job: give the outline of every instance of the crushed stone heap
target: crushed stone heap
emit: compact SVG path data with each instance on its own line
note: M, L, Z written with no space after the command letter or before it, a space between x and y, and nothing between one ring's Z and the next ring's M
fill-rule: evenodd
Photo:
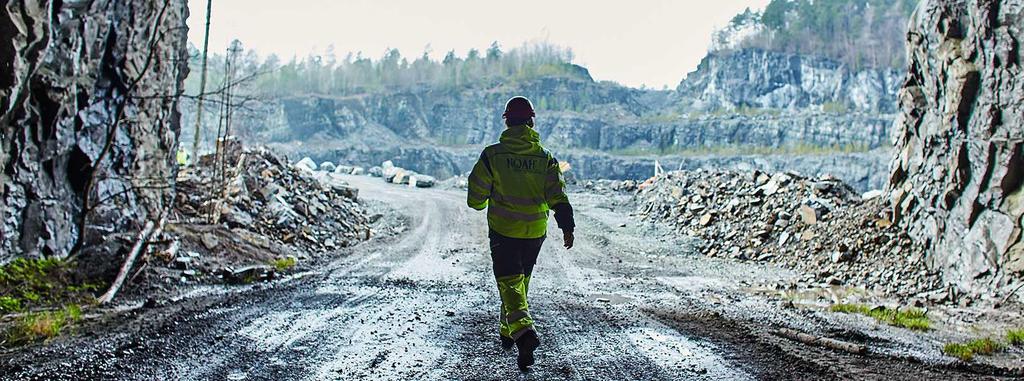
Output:
M670 223L681 233L700 238L702 253L707 256L775 263L805 273L803 281L859 287L885 294L936 302L948 302L957 299L955 292L943 285L937 273L927 271L923 263L923 247L913 244L907 235L894 227L880 192L869 192L862 197L841 181L831 177L809 178L793 173L698 171L676 171L654 177L642 183L621 182L612 189L635 192L638 216L643 219Z
M306 253L317 253L349 246L369 237L369 219L363 207L357 203L358 191L329 173L311 171L300 165L294 165L265 148L247 149L236 146L228 150L223 180L217 175L214 155L202 156L196 165L185 168L179 173L174 217L181 223L203 223L224 224L233 229L242 229L277 244L286 245Z

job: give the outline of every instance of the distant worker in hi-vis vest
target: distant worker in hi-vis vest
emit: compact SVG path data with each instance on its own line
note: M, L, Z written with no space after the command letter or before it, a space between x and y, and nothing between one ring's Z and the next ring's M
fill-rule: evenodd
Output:
M506 350L518 347L517 365L525 372L534 362L534 353L540 342L527 302L531 274L546 235L549 210L553 210L556 221L563 234L565 249L572 248L574 239L574 227L573 210L566 195L564 178L558 161L541 146L539 135L534 129L534 108L527 98L516 96L507 101L503 116L507 127L500 136L499 143L485 147L468 178L468 205L475 210L487 210L491 256L501 302L499 321L501 345Z

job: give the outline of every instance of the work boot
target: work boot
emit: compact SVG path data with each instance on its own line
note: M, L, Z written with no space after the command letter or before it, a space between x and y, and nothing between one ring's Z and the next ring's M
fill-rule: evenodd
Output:
M515 343L517 347L518 351L517 363L520 370L524 372L528 370L528 367L535 364L534 352L541 342L534 331L531 330L524 333Z
M513 347L515 345L515 341L511 338L507 337L503 335L500 335L501 344L501 348L506 351L510 351Z

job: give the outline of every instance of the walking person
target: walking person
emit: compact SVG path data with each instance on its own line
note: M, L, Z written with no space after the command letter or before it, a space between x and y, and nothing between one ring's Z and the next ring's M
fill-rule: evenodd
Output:
M514 345L518 350L517 362L520 370L525 371L535 362L534 352L540 343L534 320L529 311L528 292L533 269L547 232L548 213L553 209L555 219L563 234L565 249L571 249L574 239L574 226L573 211L565 191L565 183L558 161L541 146L539 135L534 128L534 108L528 98L517 96L507 102L503 116L506 127L497 143L484 148L469 177L468 205L475 210L487 210L491 256L501 302L499 330L502 347L509 351Z

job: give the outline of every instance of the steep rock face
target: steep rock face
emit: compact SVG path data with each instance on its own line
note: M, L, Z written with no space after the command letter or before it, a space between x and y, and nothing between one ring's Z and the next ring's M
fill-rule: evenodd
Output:
M828 104L863 112L882 113L895 113L896 94L901 78L899 70L883 69L869 69L853 71L841 63L824 58L745 48L747 49L713 51L707 55L695 71L682 81L677 89L684 102L697 109L776 108L795 110L818 107Z
M792 152L860 152L888 146L899 76L894 70L866 70L854 72L839 63L825 59L751 49L721 50L711 52L702 65L673 92L632 89L611 83L593 81L588 74L550 76L521 81L477 83L454 89L425 86L347 96L301 96L275 99L256 107L255 115L236 117L237 130L244 140L273 144L292 156L365 165L379 163L378 159L392 159L404 167L443 178L462 168L465 147L478 149L497 140L502 130L501 108L509 96L519 94L531 98L538 110L537 126L546 146L557 152L603 152L612 156L589 155L587 177L621 178L624 174L651 173L616 167L636 156L725 154L751 151L771 153ZM865 155L874 159L851 161L844 170L842 161L836 161L837 176L862 188L879 186L887 171L862 176L867 171L883 167L889 160L879 155ZM624 157L602 165L593 160L617 155ZM207 126L206 131L215 131L217 126ZM857 174L851 179L841 174Z
M314 155L323 153L327 147L348 149L375 157L396 152L398 147L423 146L450 148L485 145L496 141L502 129L501 108L507 94L526 94L539 105L537 127L547 146L557 150L591 150L613 153L656 155L684 152L697 154L719 151L723 148L756 147L787 151L793 148L830 147L872 149L887 145L891 118L867 113L841 113L813 111L788 112L780 111L742 114L656 115L669 101L667 94L647 94L641 91L578 81L550 79L518 88L499 91L465 90L460 92L442 93L430 91L369 95L343 98L309 97L280 99L260 109L262 116L250 118L244 138L267 143L285 143L291 153ZM406 167L442 177L448 172L430 172L429 167L450 167L447 163L422 161ZM338 161L340 157L326 157L325 160Z
M1021 227L1024 214L1024 126L1024 77L1021 73L1020 41L1024 24L1024 0L988 1L929 0L922 3L915 12L908 38L910 69L900 93L902 109L894 135L896 152L891 168L891 199L895 215L915 239L929 247L928 264L943 273L947 282L970 294L982 293L1019 282L1024 271L1024 245L1021 241Z
M251 127L256 139L272 141L307 140L312 137L354 137L361 141L380 140L394 142L424 141L448 145L475 144L493 141L500 133L502 108L510 94L524 94L531 98L549 125L560 115L587 116L586 122L601 119L616 120L634 118L654 112L667 100L666 94L651 96L642 91L614 85L597 83L586 79L551 77L529 81L512 86L500 86L494 89L471 88L453 91L426 88L418 91L406 91L345 97L304 97L278 99L266 112L274 115L279 109L284 118L267 118L267 122Z
M67 256L76 246L135 231L171 200L176 169L173 152L176 147L179 117L176 98L187 70L185 45L187 8L184 0L145 1L137 0L53 1L7 0L0 8L0 103L4 105L0 119L0 165L0 264L17 257Z
M742 114L657 115L668 107L668 94L647 94L638 90L574 80L547 79L500 91L470 89L459 92L442 93L433 91L399 93L341 98L311 97L282 99L264 110L265 117L254 118L253 137L266 142L308 141L317 139L347 138L374 144L401 142L420 142L444 145L483 144L495 141L502 130L501 109L508 94L526 94L538 105L537 126L549 145L607 151L642 149L666 152L728 146L788 147L805 145L823 147L856 145L868 148L876 148L887 144L892 117L864 112L770 111Z
M888 145L891 117L862 113L813 112L809 111L662 117L650 117L648 113L661 105L629 91L618 93L591 90L576 83L564 84L553 81L526 95L537 99L536 103L550 103L553 98L576 103L582 111L574 111L571 106L558 110L538 110L537 128L545 145L556 152L592 151L624 155L624 160L612 160L605 164L595 162L608 155L585 155L589 170L578 174L587 178L640 178L651 173L649 159L641 171L618 166L630 161L629 156L670 155L680 153L699 155L743 151L752 146L768 152L797 152L818 147L834 147L846 150L874 149ZM503 94L514 93L519 90L488 94L468 90L462 93L444 94L411 92L343 98L310 97L282 99L259 109L260 117L247 117L244 125L251 129L245 139L265 142L295 158L310 156L319 161L343 162L361 165L377 165L384 160L394 160L397 165L441 178L459 174L465 170L465 157L476 158L460 152L465 148L480 148L497 140L503 126L500 118ZM878 188L885 176L888 158L881 155L866 155L873 159L850 161L835 160L828 172L861 188ZM808 175L818 174L817 166L794 162ZM864 175L866 170L879 170L876 174ZM776 156L770 162L779 162L784 156ZM577 92L572 99L561 95ZM722 161L706 160L708 165Z

